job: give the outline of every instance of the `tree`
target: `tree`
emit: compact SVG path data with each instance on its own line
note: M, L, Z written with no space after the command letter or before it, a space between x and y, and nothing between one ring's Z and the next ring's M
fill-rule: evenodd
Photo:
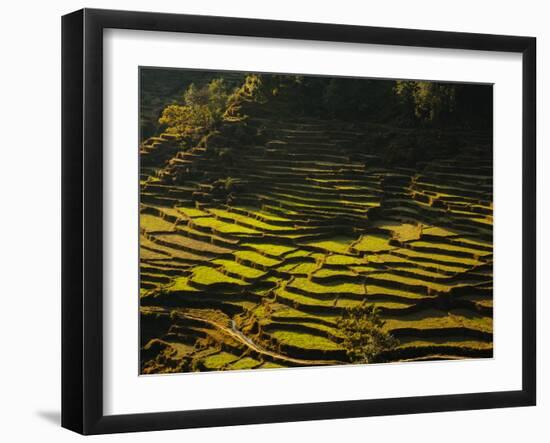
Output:
M227 99L227 104L223 118L228 121L242 121L248 118L247 112L249 107L262 102L263 105L268 100L266 96L268 87L264 81L264 76L255 74L247 74L241 86L234 91Z
M199 88L192 84L188 87L183 96L183 104L173 104L168 106L164 109L158 123L166 126L166 131L181 137L188 137L196 140L208 132L221 120L226 108L229 95L224 79L213 79L210 83Z
M347 309L337 323L338 328L344 335L343 345L350 360L356 363L373 363L383 361L382 353L393 349L398 345L398 340L383 329L385 322L381 319L375 306L372 305L362 306Z
M210 129L214 122L214 118L206 106L202 105L192 106L170 105L165 108L159 121L160 124L167 125L166 132L183 137L198 138Z
M405 108L413 111L416 118L422 123L444 123L449 121L455 110L456 104L456 86L442 83L422 81L397 81L395 87L396 94L400 97Z

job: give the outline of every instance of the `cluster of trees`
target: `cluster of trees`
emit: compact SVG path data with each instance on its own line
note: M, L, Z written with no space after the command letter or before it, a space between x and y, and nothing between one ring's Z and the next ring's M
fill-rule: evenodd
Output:
M409 114L409 119L414 123L430 126L445 127L449 126L464 127L468 129L488 129L492 127L493 94L491 85L467 84L456 84L420 81L396 81L394 90L405 112Z
M208 177L211 188L210 195L217 199L225 199L230 204L235 192L245 189L246 183L236 178L228 176L229 170L242 155L242 150L259 143L265 142L265 136L259 127L248 123L249 107L262 105L266 99L261 94L261 81L258 76L248 75L237 84L227 81L223 77L215 78L203 83L191 83L182 96L179 102L171 104L165 107L159 119L163 131L175 135L182 149L197 147L204 150L204 156L217 163L216 174ZM171 163L163 173L167 180L176 181L191 177L201 177L204 172L191 165L184 170L180 170L172 175L170 171Z
M388 165L414 166L417 162L427 160L434 155L451 155L461 149L461 140L455 137L448 140L431 133L427 136L417 129L491 130L492 126L493 91L491 85L446 83L402 80L388 80L273 74L248 74L235 81L234 74L220 74L214 77L211 72L203 84L191 83L178 103L168 105L163 111L159 121L165 131L179 136L183 143L193 147L200 143L212 147L212 154L223 156L228 163L236 156L235 150L261 141L261 128L247 124L248 116L253 115L258 117L267 114L275 118L303 116L351 123L355 122L384 124L390 127L409 128L409 133L389 131L370 137L365 150L375 153Z
M396 348L399 343L397 339L384 330L385 322L381 319L375 306L373 305L362 305L348 309L337 322L338 329L343 334L344 338L342 344L352 362L357 363L378 363L384 361L384 354Z
M441 83L424 81L359 79L355 78L268 74L247 74L239 87L233 87L221 76L199 87L192 83L184 94L181 103L166 106L158 122L169 132L186 137L199 138L224 121L243 120L246 116L246 108L252 104L269 102L269 106L296 115L314 116L319 118L381 123L404 127L458 127L472 129L488 129L492 127L492 89L491 85Z
M327 119L338 119L346 121L357 121L383 123L403 127L459 127L471 129L483 129L492 127L492 89L491 85L441 83L437 82L366 79L336 77L332 78L324 77L287 75L263 75L262 79L273 97L287 99L291 112Z
M212 80L210 83L198 88L194 83L190 85L183 95L181 103L168 105L163 111L159 121L160 124L166 126L166 132L174 134L184 138L196 139L202 137L212 129L221 119L225 111L229 93L228 88L222 78Z
M166 132L176 135L182 139L187 139L194 143L213 141L230 138L235 142L250 144L252 131L245 123L249 111L248 107L267 102L267 98L263 95L264 89L260 75L246 75L240 86L233 86L222 77L213 79L208 83L198 86L193 83L188 87L179 103L168 105L163 111L159 121ZM233 125L238 122L242 125Z

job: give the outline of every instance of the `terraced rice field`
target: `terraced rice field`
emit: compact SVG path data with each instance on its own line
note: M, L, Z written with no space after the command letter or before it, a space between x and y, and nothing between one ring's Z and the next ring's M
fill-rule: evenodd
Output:
M492 357L493 350L492 231L492 162L486 159L491 140L473 132L459 156L425 163L415 170L385 167L375 155L365 154L360 143L372 136L370 127L357 125L348 129L319 120L256 120L249 123L263 127L269 141L244 151L230 163L209 156L203 147L178 152L169 136L160 136L141 151L141 349L142 373L178 372L343 364L349 363L336 322L346 308L373 303L378 307L386 328L400 343L386 358L390 361ZM236 178L243 186L229 196L212 193L212 180L224 176ZM165 158L158 162L161 149Z

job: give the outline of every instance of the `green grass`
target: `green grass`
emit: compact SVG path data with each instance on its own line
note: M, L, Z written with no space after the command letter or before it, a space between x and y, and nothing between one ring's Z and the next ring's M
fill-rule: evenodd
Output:
M385 329L390 330L401 328L434 329L441 328L464 327L492 333L493 327L493 321L491 317L487 317L461 310L455 310L450 312L432 309L421 312L393 318L386 319Z
M149 231L174 231L174 223L167 222L163 218L148 214L140 214L140 228Z
M250 262L256 263L262 266L268 267L272 267L281 264L281 261L266 257L256 252L250 251L241 250L234 253L237 258Z
M404 257L388 254L381 254L379 255L368 255L366 258L367 261L373 263L389 265L399 264L400 267L402 263L410 264L410 269L413 271L422 267L428 267L436 269L438 271L453 273L459 273L464 271L469 267L464 267L459 264L455 266L447 264L423 262L418 262L414 261L414 256L408 257Z
M329 265L357 265L366 264L366 262L363 258L349 256L338 254L333 254L335 255L330 255L326 257L325 263Z
M175 208L167 207L163 207L161 208L155 208L158 210L162 213L166 215L170 216L174 218L180 218L182 213Z
M413 347L420 347L443 346L477 349L492 349L493 344L489 342L477 341L461 337L446 337L442 338L438 337L434 337L429 339L425 339L412 337L402 337L398 348L405 349Z
M420 278L425 277L429 279L432 278L437 279L441 279L448 278L448 276L444 274L423 269L419 268L413 268L398 266L392 268L392 270L400 271L404 271L415 274Z
M209 254L227 254L231 252L230 249L219 246L206 242L187 237L179 234L167 234L155 235L155 238L177 246L181 246L185 249L190 249L195 252L199 254L202 252Z
M364 295L365 293L365 288L363 284L347 283L333 284L329 285L329 284L322 285L311 281L306 278L296 278L287 286L290 288L294 287L314 294L316 293L320 294L335 293L335 294L342 293L350 293Z
M447 237L456 235L456 232L450 230L445 228L433 226L432 227L424 228L422 230L422 234L426 234L434 236Z
M433 290L441 292L447 292L455 285L451 285L441 284L437 283L409 277L405 277L388 272L386 273L374 273L369 275L369 279L373 279L370 281L385 281L401 283L406 286L424 286Z
M263 369L278 369L286 367L273 362L272 362L265 362L258 368Z
M356 277L357 275L356 273L350 270L337 270L331 269L323 268L313 273L314 278L315 277L322 278L326 278L342 276L349 276Z
M318 241L304 242L304 246L312 247L312 248L325 250L325 251L343 254L347 253L350 245L355 239L355 238L341 236L325 240Z
M428 261L449 263L453 266L464 269L468 269L470 267L479 265L480 261L473 259L442 254L436 253L431 253L416 251L409 249L403 248L395 250L395 251L406 256L412 260L416 258L422 258Z
M277 320L288 318L299 318L306 322L316 319L322 318L325 322L329 322L335 327L338 316L321 316L317 314L311 314L280 304L276 304L271 310L271 315L272 319ZM254 312L257 316L258 315L255 310ZM260 315L264 314L263 310Z
M208 285L224 283L228 284L232 284L236 285L243 286L247 285L247 283L241 280L236 279L228 276L213 268L205 266L199 266L194 268L190 281L201 285Z
M250 357L244 357L228 366L227 369L236 370L240 370L251 369L259 365L261 363L260 362Z
M305 257L310 255L311 253L311 252L301 249L299 249L285 256L286 259L298 257Z
M158 244L145 237L141 234L140 241L141 251L148 250L158 254L164 254L166 257L159 256L159 258L176 258L184 260L195 261L204 261L207 259L205 257L198 254L180 250L176 248L172 248Z
M400 257L390 254L384 253L382 254L370 254L365 256L366 263L389 264L409 261L405 258ZM415 263L411 261L412 265Z
M448 358L463 358L471 351L491 348L493 344L461 333L461 328L492 333L492 318L485 314L492 305L492 271L490 265L492 246L490 239L492 216L484 213L493 208L485 203L490 199L490 185L473 186L465 176L454 183L452 177L463 172L471 162L469 147L464 157L422 166L422 170L392 172L392 166L369 165L370 158L352 140L373 137L361 125L354 128L331 127L330 121L318 122L313 131L295 122L256 120L252 115L251 124L265 126L267 136L277 138L277 130L291 137L284 143L259 146L243 151L244 168L240 161L228 167L235 176L251 184L236 195L239 206L204 197L217 173L208 167L208 155L200 146L183 155L182 165L196 159L206 175L202 178L171 181L164 173L145 186L140 226L150 234L141 236L141 295L149 296L164 288L183 313L229 326L234 319L240 330L254 341L272 336L274 340L261 341L264 347L285 354L285 345L305 349L334 351L341 336L336 324L344 309L372 303L378 307L389 331L400 329L401 348L410 348L404 358L415 360L417 346L419 359L436 354ZM190 322L186 323L182 316L157 334L166 343L176 323L183 347L166 348L160 356L172 362L185 356L209 370L242 370L254 368L280 368L287 364L264 361L255 353L246 353L244 345L217 328ZM176 306L163 306L164 297L142 299L148 304L156 302L147 320L157 321ZM462 292L440 304L438 293L462 286ZM432 203L437 198L452 207L449 211ZM153 174L159 165L144 168L142 176ZM466 291L468 285L478 284L479 291ZM413 201L414 194L421 194L426 202ZM491 162L480 162L480 175ZM170 166L180 167L176 160L162 172L171 173ZM177 369L166 364L166 373ZM376 131L394 131L376 126ZM372 207L381 207L375 215ZM442 349L426 349L437 345Z
M288 272L294 275L306 275L311 273L317 269L318 265L314 263L306 262L302 263L301 263L293 265L290 269L285 272Z
M281 266L276 269L280 272L289 272L297 266L297 264L295 263L288 263L286 264Z
M276 221L283 222L288 222L291 220L290 219L275 215L266 211L257 211L250 209L246 210L252 214L262 218L269 221L278 222Z
M188 277L178 277L173 280L172 286L171 284L168 288L168 290L173 292L180 291L193 291L193 292L197 291L197 289L189 285L189 281Z
M340 349L338 345L329 339L304 333L285 331L274 331L269 334L281 343L304 349L325 350L336 350Z
M206 233L195 229L187 225L183 225L179 224L181 225L176 226L176 232L180 233L190 238L197 238L210 243L223 246L232 247L237 244L237 240L229 239L225 236L219 235L212 233Z
M358 265L360 266L354 265L350 267L355 273L360 274L365 274L378 271L378 268L377 268L370 266Z
M204 366L209 369L220 369L232 362L238 359L239 357L233 355L226 352L221 352L216 354L206 357L203 361Z
M282 299L287 300L292 303L296 302L297 303L306 306L317 306L332 307L349 308L357 306L361 304L361 300L354 300L341 297L337 299L322 299L306 296L292 292L284 288L280 288L275 291Z
M265 231L276 231L281 230L281 226L272 225L259 220L236 213L225 210L219 209L210 209L209 211L210 213L223 218L233 220L238 223L248 226L252 226L254 228Z
M490 255L492 253L490 252L478 249L465 247L447 243L436 243L420 241L410 243L412 247L416 246L421 247L437 248L443 252L448 251L452 251L468 253L473 255L482 256Z
M240 264L234 261L223 259L218 259L213 261L213 263L221 266L228 271L234 274L240 275L246 278L252 278L256 279L261 277L265 275L265 272Z
M184 207L177 207L176 209L184 215L190 218L201 217L208 216L208 213L196 208Z
M306 318L304 322L299 322L299 324L321 331L321 333L325 333L331 336L339 338L343 337L342 332L335 326L329 326L325 324L321 324L313 321L308 322Z
M243 243L242 246L252 248L264 254L271 256L279 257L289 252L297 250L296 248L282 245L274 244L250 243Z
M407 223L387 222L381 222L374 225L378 228L388 230L392 232L393 237L401 241L407 241L419 239L421 234L421 225L415 225Z
M419 294L415 292L399 289L393 288L389 288L373 284L368 284L366 288L367 295L385 295L396 296L413 300L418 299L425 299L427 298L425 294Z
M260 234L259 231L236 224L228 223L219 220L212 217L203 217L199 218L195 218L193 221L193 224L200 227L213 229L219 232L227 234Z
M353 249L357 250L361 252L376 252L385 251L392 248L389 243L389 239L382 237L370 235L364 235L358 242L353 245Z
M141 246L140 251L140 260L156 260L170 258L170 254L159 251L159 252L152 251Z
M296 211L290 209L277 206L264 205L264 207L271 211L277 212L277 213L281 212L288 216L296 216L300 215L300 213Z

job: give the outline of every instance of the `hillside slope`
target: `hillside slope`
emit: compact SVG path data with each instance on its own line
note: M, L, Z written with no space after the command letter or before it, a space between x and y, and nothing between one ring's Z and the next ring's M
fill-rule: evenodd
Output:
M375 303L386 322L385 328L401 342L386 358L391 361L492 356L492 171L489 139L479 134L469 134L459 157L429 161L414 169L384 166L378 155L365 154L365 140L389 129L345 125L318 120L289 120L259 119L250 121L267 135L267 143L243 150L229 159L212 156L204 146L175 153L171 140L159 138L154 149L142 153L141 238L142 371L146 373L331 364L348 361L336 322L344 309L364 303ZM147 162L147 155L156 156L157 169ZM227 189L219 186L219 178L226 177Z

